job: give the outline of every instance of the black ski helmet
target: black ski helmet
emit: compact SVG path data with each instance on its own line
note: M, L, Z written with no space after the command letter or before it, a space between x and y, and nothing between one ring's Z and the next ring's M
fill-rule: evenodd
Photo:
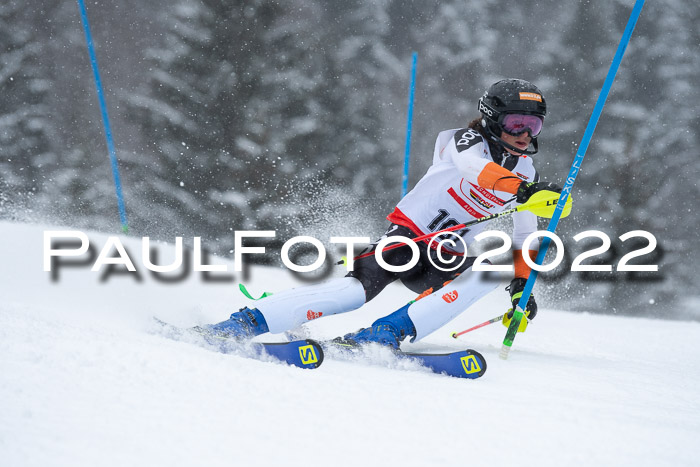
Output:
M540 90L530 82L518 79L505 79L492 84L479 100L478 108L482 118L481 122L489 138L502 146L523 154L531 155L537 153L538 149L537 136L531 136L531 144L533 149L523 151L505 142L500 136L503 129L502 122L505 115L513 113L535 115L544 119L546 112L546 102Z

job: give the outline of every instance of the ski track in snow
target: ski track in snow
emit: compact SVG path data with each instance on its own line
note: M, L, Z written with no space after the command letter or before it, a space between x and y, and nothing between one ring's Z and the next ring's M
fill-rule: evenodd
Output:
M502 286L448 326L422 341L404 347L410 350L476 348L488 361L486 376L474 381L439 376L379 353L378 363L344 361L328 357L318 370L303 370L275 363L248 359L165 338L154 331L152 316L183 326L219 321L247 303L233 282L226 284L203 283L196 275L174 285L161 284L145 274L141 283L126 275L114 275L105 284L87 267L60 270L59 280L53 283L42 269L42 234L51 227L2 222L0 328L0 466L284 466L483 465L698 465L700 425L700 369L694 351L700 336L700 324L542 310L526 333L518 335L508 362L497 357L505 329L496 323L454 341L450 334L501 313L509 303ZM306 325L305 332L317 338L329 338L357 329L413 298L411 293L394 284L372 302L356 312L317 320ZM283 270L254 267L247 284L252 291L279 290L296 285L290 273ZM140 239L123 240L140 271ZM107 236L88 234L99 251ZM274 341L284 336L260 336ZM163 265L169 259L163 247Z

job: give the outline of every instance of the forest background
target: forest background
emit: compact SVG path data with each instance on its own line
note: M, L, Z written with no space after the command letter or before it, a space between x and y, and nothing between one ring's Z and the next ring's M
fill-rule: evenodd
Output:
M400 197L412 52L418 52L409 188L430 166L435 138L440 130L461 127L477 115L476 102L491 82L513 76L537 83L547 99L548 112L535 163L543 178L563 184L634 2L630 0L445 1L233 0L87 2L121 173L130 233L172 242L176 236L199 237L214 254L231 255L234 230L276 230L279 243L295 235L312 235L326 243L331 235L379 237L387 225L386 217ZM698 135L700 87L700 2L661 0L646 3L575 185L575 211L556 231L566 244L567 260L557 273L544 275L536 290L542 303L567 309L699 320L697 202L700 196ZM120 229L115 192L96 93L77 2L46 0L30 4L12 0L0 4L0 219L45 223L119 233ZM623 254L646 243L620 242L619 236L631 230L646 230L657 236L658 248L640 262L660 264L659 273L567 273L572 257L601 243L593 239L577 243L571 237L592 228L608 233L614 247L598 261L615 265ZM497 221L491 227L509 230L511 222Z

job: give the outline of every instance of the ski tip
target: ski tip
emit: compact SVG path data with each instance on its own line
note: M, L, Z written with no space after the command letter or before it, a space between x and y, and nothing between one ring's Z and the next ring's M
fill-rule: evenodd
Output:
M451 335L451 337L456 339L458 336L457 332L453 332Z
M424 366L432 370L433 372L459 378L476 379L484 375L487 369L486 361L482 354L472 349L467 349L445 354L407 353L403 354L404 356L418 360Z
M322 347L319 342L312 339L306 339L305 341L307 345L313 347L313 352L304 353L300 348L300 354L302 361L307 367L312 368L317 368L323 363L324 357L324 353Z
M466 351L467 353L467 357L461 359L466 378L475 379L483 376L487 369L487 365L486 360L480 352L470 349Z

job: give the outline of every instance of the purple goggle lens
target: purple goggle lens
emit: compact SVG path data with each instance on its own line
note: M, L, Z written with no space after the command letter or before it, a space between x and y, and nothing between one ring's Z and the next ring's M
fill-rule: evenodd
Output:
M517 114L508 114L503 118L502 125L503 129L508 133L515 136L519 135L526 131L530 131L530 136L534 137L538 136L542 129L543 125L543 120L541 117L533 115Z

